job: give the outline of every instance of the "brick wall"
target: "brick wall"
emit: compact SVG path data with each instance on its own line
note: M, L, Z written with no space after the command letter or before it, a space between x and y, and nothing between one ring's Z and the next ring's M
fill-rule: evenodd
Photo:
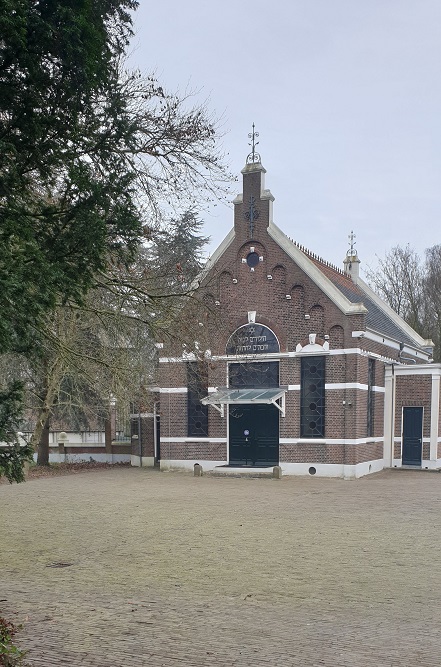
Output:
M280 458L281 462L292 463L320 463L354 465L367 461L379 459L383 459L383 443L378 442L365 444L353 445L334 444L328 443L324 444L303 442L295 444L280 444Z
M168 460L204 460L227 461L227 454L226 443L213 443L205 442L190 441L183 443L161 443L161 458Z
M432 378L430 374L424 375L396 376L395 415L395 433L396 437L401 436L402 424L402 407L423 407L423 437L430 437L431 405L431 396Z

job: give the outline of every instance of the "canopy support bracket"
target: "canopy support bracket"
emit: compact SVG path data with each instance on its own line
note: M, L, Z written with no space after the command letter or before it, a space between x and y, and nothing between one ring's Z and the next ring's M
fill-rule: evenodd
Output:
M284 394L280 397L281 403L279 404L276 399L271 401L271 402L281 413L282 417L285 417L285 394Z
M221 417L224 417L224 404L222 404L218 405L214 403L210 403L210 405L220 413Z

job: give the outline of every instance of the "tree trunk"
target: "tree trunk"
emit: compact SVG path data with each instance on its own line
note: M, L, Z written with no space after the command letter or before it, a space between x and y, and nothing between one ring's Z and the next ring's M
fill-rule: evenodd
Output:
M48 416L44 424L41 434L37 452L37 465L45 466L49 465L49 438L50 420Z
M58 357L47 371L47 375L45 379L45 387L43 399L39 411L37 422L31 439L31 443L34 449L37 449L37 465L49 465L49 424L51 412L57 388L61 379L62 367L61 359Z

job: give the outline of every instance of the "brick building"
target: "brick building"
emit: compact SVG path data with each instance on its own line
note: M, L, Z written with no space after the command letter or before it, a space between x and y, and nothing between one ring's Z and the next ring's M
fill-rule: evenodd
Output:
M181 317L194 320L195 342L191 347L176 343L162 346L158 373L160 422L145 428L152 435L144 440L142 456L133 449L132 463L150 465L159 462L162 469L191 468L198 462L206 470L230 471L235 468L270 468L280 464L284 474L358 477L388 467L406 465L436 469L441 463L440 412L440 364L431 364L432 342L422 339L360 279L357 253L349 251L340 270L289 239L272 221L273 195L264 186L265 171L256 152L252 152L243 171L243 193L234 199L234 226L207 264L196 295L205 306L204 315L188 310Z

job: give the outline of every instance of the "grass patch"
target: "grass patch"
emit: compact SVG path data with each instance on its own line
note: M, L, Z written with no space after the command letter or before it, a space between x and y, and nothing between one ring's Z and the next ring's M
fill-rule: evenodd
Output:
M23 660L25 652L21 650L14 644L13 639L19 628L9 621L2 617L0 617L0 666L5 667L15 667L23 664Z

